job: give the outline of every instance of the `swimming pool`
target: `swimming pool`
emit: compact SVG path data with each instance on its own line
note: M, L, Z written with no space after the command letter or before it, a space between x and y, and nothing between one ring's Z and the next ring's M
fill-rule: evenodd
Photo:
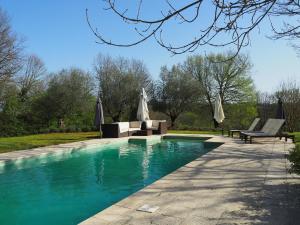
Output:
M204 143L203 140L165 139L155 143L138 141L124 142L106 145L91 149L84 149L61 155L54 154L44 157L38 157L16 162L7 163L0 171L0 218L1 224L41 224L45 225L50 224L76 224L159 179L216 147L215 144Z

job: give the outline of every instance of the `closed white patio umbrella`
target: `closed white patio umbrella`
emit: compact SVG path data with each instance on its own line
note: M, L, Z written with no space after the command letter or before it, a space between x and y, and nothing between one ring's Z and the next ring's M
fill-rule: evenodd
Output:
M222 106L221 99L220 95L218 94L217 94L215 103L214 114L214 118L218 123L222 123L225 118Z
M149 116L148 105L147 107L148 98L146 93L143 87L142 89L142 93L141 91L140 97L138 109L137 114L137 119L140 121L150 120Z
M98 97L97 100L96 104L95 113L94 124L99 131L101 132L101 124L104 124L104 118L102 104L100 97Z

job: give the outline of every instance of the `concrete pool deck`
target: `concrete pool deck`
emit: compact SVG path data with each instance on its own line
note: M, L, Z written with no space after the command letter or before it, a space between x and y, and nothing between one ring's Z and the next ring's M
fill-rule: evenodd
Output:
M289 164L285 157L289 149L295 146L290 142L286 143L277 139L258 140L251 144L245 144L238 140L220 136L202 135L186 135L182 136L211 137L207 142L220 142L225 143L203 156L189 163L141 190L82 222L81 225L97 224L108 225L137 224L135 225L152 224L172 225L215 224L296 224L300 221L300 177L287 172ZM42 156L53 153L62 153L113 143L117 141L127 141L128 137L118 139L98 139L39 148L35 149L0 154L0 168L7 161L15 160L19 161L31 157ZM146 204L160 207L155 213L138 212L136 209ZM159 139L161 136L151 136L146 139Z
M300 176L291 175L287 172L288 162L285 157L289 150L294 144L272 139L260 140L251 144L245 144L238 140L224 137L214 136L208 142L224 142L224 144L205 155L195 160L130 196L82 222L81 225L120 225L124 224L137 225L151 224L174 225L247 224L297 224L300 220ZM153 213L141 212L136 209L146 204L160 208ZM207 135L193 135L197 136L209 136Z

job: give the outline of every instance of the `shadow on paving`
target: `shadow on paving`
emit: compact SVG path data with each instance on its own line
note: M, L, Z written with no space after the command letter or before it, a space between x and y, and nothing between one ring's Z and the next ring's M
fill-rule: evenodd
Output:
M167 181L174 182L175 186L166 186L162 188L160 184L151 186L152 192L161 193L162 198L169 194L174 196L173 201L165 199L162 207L177 209L177 211L166 210L165 216L174 216L183 219L187 218L186 222L180 222L180 224L198 224L275 224L282 225L295 224L300 224L300 186L299 179L288 178L285 171L284 153L277 151L252 151L254 145L248 145L235 151L226 151L227 147L223 147L217 154L210 154L205 156L205 160L201 159L196 160L194 164L189 164L179 169L176 174L171 174L163 179ZM192 200L197 198L200 203L193 205ZM185 197L176 199L176 192L177 194ZM270 165L274 160L279 162L271 166ZM152 221L155 225L158 219Z
M237 221L247 221L251 224L262 224L295 225L299 224L300 220L300 184L286 184L273 185L267 185L261 190L254 195L251 193L243 193L242 196L236 197L228 200L232 202L237 202L241 201L245 205L243 210L234 211L226 210L220 219L218 224L241 224Z

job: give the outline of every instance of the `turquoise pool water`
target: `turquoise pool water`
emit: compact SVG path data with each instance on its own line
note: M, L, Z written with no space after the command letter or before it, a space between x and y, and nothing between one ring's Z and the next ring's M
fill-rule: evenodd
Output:
M57 155L28 159L13 163L6 164L0 171L0 224L8 225L13 224L39 224L47 225L57 224L61 225L76 224L144 187L211 150L213 147L196 140L172 140L161 140L157 143L147 144L138 142L113 144L93 149L75 151L61 155Z

